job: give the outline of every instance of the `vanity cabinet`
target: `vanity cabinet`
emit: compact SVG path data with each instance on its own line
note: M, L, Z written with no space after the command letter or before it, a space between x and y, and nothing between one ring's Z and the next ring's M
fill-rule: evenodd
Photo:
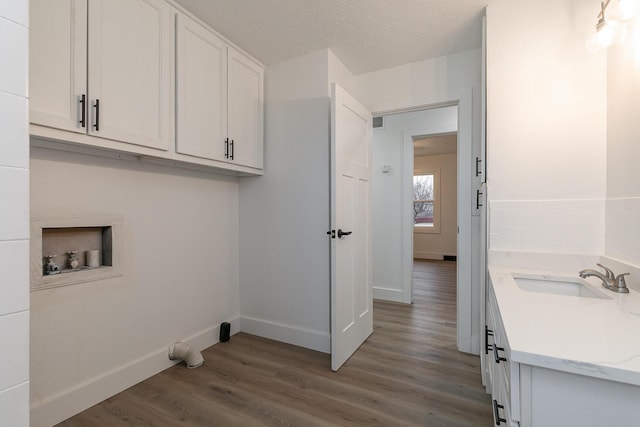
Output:
M66 131L167 151L172 141L172 41L171 8L162 0L31 0L30 45L30 120L34 124ZM91 139L85 139L84 143L91 145Z
M486 387L492 398L494 425L516 427L617 426L627 426L638 425L640 414L637 403L640 399L640 386L597 377L569 372L572 364L585 365L569 360L562 360L568 371L553 369L545 366L544 348L537 354L518 355L527 358L527 363L514 361L504 322L491 279L488 283L486 299L486 320L483 350L481 354L486 371ZM543 311L528 319L532 324L541 323L535 316L546 316ZM518 303L527 304L527 301L512 301L516 308ZM540 360L540 365L536 365L528 360ZM566 341L570 343L575 337L567 336ZM523 331L511 330L517 334ZM597 373L597 368L593 368L593 373ZM576 321L567 317L567 321Z
M177 55L177 122L176 151L181 154L262 169L263 123L263 68L252 60L234 49L202 25L184 15L176 15Z
M512 362L508 343L501 320L495 296L490 288L487 297L484 351L482 356L487 375L488 383L487 387L492 396L492 406L495 425L508 426L520 426L514 418L514 409L518 409L519 404L517 384L517 374L512 376L512 370L518 370L518 364ZM515 390L511 389L515 386Z

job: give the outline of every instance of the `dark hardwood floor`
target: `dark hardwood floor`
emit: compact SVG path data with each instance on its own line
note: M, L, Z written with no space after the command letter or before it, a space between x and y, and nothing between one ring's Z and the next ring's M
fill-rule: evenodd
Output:
M490 399L481 384L479 357L458 352L456 348L456 262L416 261L414 267L414 305L407 305L378 301L374 301L374 333L338 372L331 372L329 355L242 333L236 334L227 343L220 343L204 351L205 366L191 370L179 364L63 422L61 426L320 426L489 426L493 423Z

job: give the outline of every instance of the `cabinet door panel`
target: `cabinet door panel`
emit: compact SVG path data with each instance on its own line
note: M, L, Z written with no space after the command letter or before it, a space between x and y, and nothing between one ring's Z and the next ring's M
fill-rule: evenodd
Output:
M82 95L87 93L86 85L87 23L87 0L31 0L30 9L30 101L30 121L36 124L81 133L87 132L80 123L82 111L80 100Z
M496 332L495 323L492 310L487 306L486 315L486 321L488 329L491 331L492 335L488 337L487 342L489 345L484 349L481 357L485 360L485 367L487 371L487 383L489 389L493 394L496 380L496 366L492 349L492 347L495 342L495 336Z
M89 132L98 136L135 144L166 150L172 139L171 113L172 109L171 41L172 37L171 11L168 5L161 0L89 0L89 47L88 78L91 103L91 124ZM94 102L100 100L99 115L99 130L94 129L98 117Z
M242 165L261 169L263 161L263 80L264 70L248 58L240 53L229 47L228 88L228 137L234 141L233 148L233 162Z
M227 45L212 33L194 21L179 14L177 18L177 112L176 151L180 153L215 160L226 160L224 142L227 132L227 96L226 92L227 60Z

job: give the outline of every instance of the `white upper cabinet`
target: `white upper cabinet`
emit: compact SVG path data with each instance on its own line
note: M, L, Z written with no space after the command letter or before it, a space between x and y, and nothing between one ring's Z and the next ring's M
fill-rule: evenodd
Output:
M264 69L246 56L229 46L212 32L186 16L177 15L177 120L176 149L178 153L235 164L258 169L262 169L263 143L263 85Z
M207 159L225 161L227 126L227 45L210 31L190 18L177 14L176 19L177 53L177 111L176 152Z
M30 59L30 119L32 123L53 128L164 150L168 149L173 138L171 121L172 109L172 32L170 7L161 0L31 0Z
M88 103L86 71L87 57L87 0L31 0L30 5L30 119L32 123L78 133L86 133L86 126L82 126L82 102Z
M262 169L263 165L263 91L264 69L249 58L229 46L228 53L228 121L230 144L229 153L230 161L242 165Z
M164 150L168 149L173 139L171 123L172 85L171 65L172 25L170 7L162 0L89 0L88 75L88 84L90 100L91 122L89 132L97 136Z
M242 174L261 174L263 165L263 91L264 69L259 63L231 47L222 36L165 0L30 0L30 109L31 133L39 143L55 145L55 140L73 144L56 144L59 149L73 149L85 146L136 155L143 161L197 168L215 168Z

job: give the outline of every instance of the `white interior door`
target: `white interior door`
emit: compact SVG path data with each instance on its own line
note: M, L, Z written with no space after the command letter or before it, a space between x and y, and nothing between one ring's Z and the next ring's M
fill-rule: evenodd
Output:
M372 254L370 197L371 193L371 113L339 86L332 84L331 174L331 337L332 370L337 371L373 331L371 265Z

